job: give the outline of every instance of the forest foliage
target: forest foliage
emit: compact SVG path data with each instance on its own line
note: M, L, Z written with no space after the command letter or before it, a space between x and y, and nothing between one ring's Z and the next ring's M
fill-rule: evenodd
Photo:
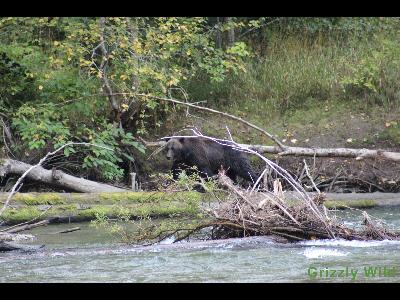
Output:
M81 151L67 146L55 165L90 178L106 181L121 181L131 169L139 154L145 152L145 148L138 137L149 135L164 124L174 107L170 104L159 102L150 96L172 97L185 100L200 101L207 99L209 106L221 106L238 105L240 109L251 100L256 105L280 113L300 106L312 99L318 101L359 97L367 101L386 104L398 103L400 96L398 91L400 55L398 18L280 18L138 17L133 18L117 17L98 18L92 17L2 17L0 21L0 113L3 127L2 154L32 163L45 153L69 142L86 142L106 146L111 150L95 147Z

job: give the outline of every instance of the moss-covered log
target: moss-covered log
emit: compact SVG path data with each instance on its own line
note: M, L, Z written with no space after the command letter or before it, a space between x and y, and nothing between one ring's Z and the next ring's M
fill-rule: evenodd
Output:
M150 217L154 218L184 216L196 216L200 211L201 203L207 202L211 200L210 195L196 192L176 192L172 193L160 192L124 192L120 193L89 193L85 194L73 193L19 193L15 194L12 203L0 217L0 221L5 225L10 225L28 221L33 219L40 220L48 220L52 223L78 222L94 220L98 214L105 215L110 218L116 218L120 216L127 216L132 219ZM8 193L0 193L0 201L7 198Z
M97 213L104 214L111 218L115 218L122 214L129 214L131 218L139 218L149 216L156 218L175 216L195 216L201 212L200 207L205 203L216 204L215 200L210 194L200 193L194 192L123 192L113 193L109 192L95 193L18 193L14 195L9 207L0 218L4 224L16 224L38 218L37 221L48 219L51 223L89 221L95 218ZM343 209L348 207L357 208L369 208L377 206L389 206L400 205L400 198L397 194L379 193L369 194L327 194L324 204L328 208ZM288 205L295 205L297 200L290 200L291 193L287 192ZM9 193L0 193L0 203L5 201ZM225 199L224 195L220 194L218 198Z

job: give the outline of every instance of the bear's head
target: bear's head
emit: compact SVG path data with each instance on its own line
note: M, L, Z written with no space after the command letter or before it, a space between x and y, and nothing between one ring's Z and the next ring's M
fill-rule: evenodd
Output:
M183 138L172 138L167 141L166 149L167 147L167 154L166 156L168 160L178 160L182 159L184 155L183 150L185 139Z

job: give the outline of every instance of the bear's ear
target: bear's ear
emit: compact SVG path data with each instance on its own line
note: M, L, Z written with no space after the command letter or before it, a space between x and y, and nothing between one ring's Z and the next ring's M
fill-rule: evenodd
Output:
M182 137L180 139L179 137L179 142L182 144L184 144L185 139L186 138Z

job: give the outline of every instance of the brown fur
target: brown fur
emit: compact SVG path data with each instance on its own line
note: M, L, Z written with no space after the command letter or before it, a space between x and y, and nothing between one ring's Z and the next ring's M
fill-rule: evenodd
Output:
M173 160L172 172L173 172L174 179L177 179L181 170L196 166L201 176L207 178L216 175L221 167L225 170L227 175L235 182L238 176L250 182L256 181L257 177L252 168L249 161L244 153L206 138L197 137L195 138L172 138L167 143L167 158Z

